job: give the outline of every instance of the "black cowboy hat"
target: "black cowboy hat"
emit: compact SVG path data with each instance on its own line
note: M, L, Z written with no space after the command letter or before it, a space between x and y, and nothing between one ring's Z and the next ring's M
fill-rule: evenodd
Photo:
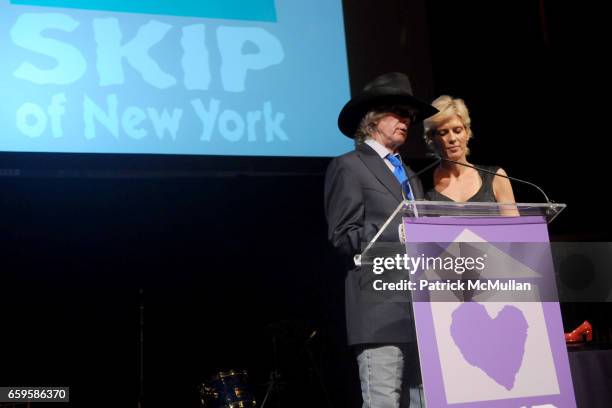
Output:
M408 76L402 73L394 72L381 75L370 82L363 88L362 92L357 95L345 104L338 117L338 126L341 132L347 136L353 138L361 120L366 113L377 107L388 105L399 105L408 106L414 108L416 112L416 117L415 122L419 122L439 112L438 110L429 104L413 96L412 88Z

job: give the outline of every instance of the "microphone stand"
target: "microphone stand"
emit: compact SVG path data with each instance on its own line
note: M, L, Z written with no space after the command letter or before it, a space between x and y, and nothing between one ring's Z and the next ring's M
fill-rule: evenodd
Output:
M401 209L401 206L398 206L394 212L387 220L378 231L375 235L370 242L362 252L362 254L367 252L377 240L378 238L387 227L391 221L398 213ZM404 183L409 183L413 179L417 177L441 162L442 158L438 156L432 156L437 159L432 163L428 165L424 168L415 173L406 179ZM361 266L361 254L356 254L353 258L354 265ZM404 200L406 200L406 194L405 196L404 186L401 187L402 195Z
M143 348L144 334L144 291L141 287L139 290L139 340L138 344L139 362L138 368L139 386L138 408L143 408L144 392L144 360L143 362L144 354L144 346Z
M482 172L505 178L510 180L515 181L529 185L535 188L543 195L545 199L548 204L553 204L553 202L549 199L544 191L538 186L533 183L518 178L500 174L480 167L465 163L445 158L434 154L433 156L439 160L435 163L442 161L448 162L475 169Z
M272 337L273 367L270 372L268 387L260 408L265 408L268 401L272 394L276 394L276 403L280 408L281 400L281 394L282 376L279 367L278 352L276 338L276 334L273 334Z
M407 182L408 182L424 173L440 163L443 159L439 156L433 156L437 159L434 162L428 165L422 169L415 173L409 177L408 176Z

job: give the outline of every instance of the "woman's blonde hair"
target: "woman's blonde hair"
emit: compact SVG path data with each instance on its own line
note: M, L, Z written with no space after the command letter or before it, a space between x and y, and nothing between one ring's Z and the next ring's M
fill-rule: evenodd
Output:
M424 120L424 139L429 148L435 151L435 144L433 140L436 129L455 115L460 118L466 130L469 141L473 135L471 128L471 120L468 109L463 99L458 98L454 98L448 95L441 95L432 102L431 105L438 109L440 112Z

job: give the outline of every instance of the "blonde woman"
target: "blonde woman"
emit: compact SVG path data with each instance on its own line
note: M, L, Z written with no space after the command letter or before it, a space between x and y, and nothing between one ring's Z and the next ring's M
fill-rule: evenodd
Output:
M475 165L492 173L480 171L465 165L475 166L466 160L469 153L468 144L472 137L471 122L468 110L463 100L446 95L442 95L433 101L432 105L440 111L424 121L425 139L426 143L443 159L433 173L434 186L427 194L427 198L432 201L485 202L514 203L515 200L510 180L495 175L505 176L506 172L498 166ZM508 214L505 210L503 215L518 215L514 208Z

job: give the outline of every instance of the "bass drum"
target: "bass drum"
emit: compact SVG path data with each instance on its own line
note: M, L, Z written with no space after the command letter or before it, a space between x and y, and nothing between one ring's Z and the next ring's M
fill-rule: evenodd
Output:
M231 370L220 372L212 377L209 381L201 385L200 390L201 403L203 408L253 408L257 406L256 400L248 382L248 375L246 370Z

